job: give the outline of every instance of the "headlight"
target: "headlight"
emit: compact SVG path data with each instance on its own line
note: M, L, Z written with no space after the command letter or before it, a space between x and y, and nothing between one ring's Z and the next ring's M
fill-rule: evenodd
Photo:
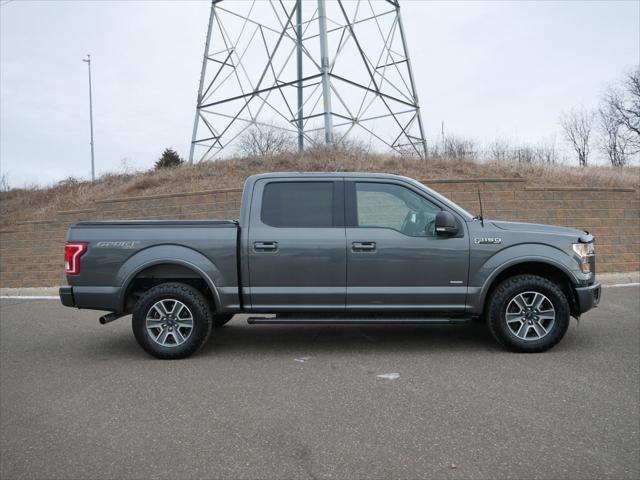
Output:
M580 267L582 272L587 274L592 272L592 268L593 258L595 254L595 244L592 242L588 243L573 243L573 251L578 255L579 259Z
M573 248L574 252L581 258L589 256L595 255L595 245L592 241L591 243L574 243Z

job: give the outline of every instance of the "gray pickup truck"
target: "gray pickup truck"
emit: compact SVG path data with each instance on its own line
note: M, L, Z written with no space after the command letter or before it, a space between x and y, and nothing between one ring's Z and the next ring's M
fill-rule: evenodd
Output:
M570 228L490 220L470 214L451 201L414 180L394 174L325 173L274 173L250 176L245 183L239 221L110 221L77 223L70 228L64 252L68 285L59 289L64 306L108 311L99 321L104 324L132 312L133 334L144 350L159 358L183 358L195 352L208 338L213 328L221 327L237 313L250 313L249 324L274 323L299 324L319 323L400 324L458 323L476 319L485 321L495 339L510 350L535 353L549 349L565 335L572 315L576 318L599 303L601 288L595 280L595 239L586 232Z

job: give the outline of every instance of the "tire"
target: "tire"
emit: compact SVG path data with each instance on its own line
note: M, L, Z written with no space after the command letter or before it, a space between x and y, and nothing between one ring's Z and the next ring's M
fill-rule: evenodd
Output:
M175 359L186 358L198 350L206 341L211 333L212 325L212 315L209 304L203 295L196 289L188 285L180 283L164 283L151 288L140 297L134 308L132 318L132 327L135 338L141 347L150 354L159 359Z
M488 315L487 322L490 332L497 341L511 351L529 353L542 352L548 350L560 341L567 331L570 321L570 310L567 298L557 284L545 278L534 275L518 275L507 279L500 283L491 296L488 305Z
M227 323L232 319L234 315L232 314L214 314L212 322L213 328L219 328L223 326Z

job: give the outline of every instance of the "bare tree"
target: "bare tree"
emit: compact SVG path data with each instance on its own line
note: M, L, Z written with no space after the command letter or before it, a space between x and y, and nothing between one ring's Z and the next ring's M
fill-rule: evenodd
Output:
M508 141L499 139L492 142L489 146L489 158L493 161L501 162L508 161L512 159L513 149L512 145Z
M628 157L629 135L625 128L625 124L621 120L617 111L606 99L598 111L598 116L600 132L600 146L602 150L607 156L612 166L617 167L626 166Z
M576 153L580 166L584 167L587 166L590 152L590 142L593 120L593 114L583 108L578 109L573 109L561 116L560 123L565 137Z
M473 140L466 138L450 135L445 138L444 143L444 155L452 159L461 159L474 160L477 156L477 146Z
M611 117L609 121L611 125L620 124L621 127L617 137L621 137L627 142L627 154L630 155L640 153L640 69L636 69L627 74L622 85L622 86L610 88L603 99L603 103L606 114Z
M293 151L294 144L292 135L288 131L273 125L262 125L255 125L247 129L240 137L238 143L238 149L241 154L248 156L270 156Z
M556 164L558 160L558 153L556 148L556 144L555 137L552 137L537 144L534 148L534 155L536 163L551 165Z
M523 145L514 150L514 158L518 163L523 164L532 164L536 162L536 155L535 151L533 147L527 145Z
M523 164L531 164L535 163L542 164L556 164L558 157L554 139L550 140L544 141L534 145L529 145L523 144L519 145L515 145L505 140L497 140L491 143L486 151L489 160L500 162L511 162Z

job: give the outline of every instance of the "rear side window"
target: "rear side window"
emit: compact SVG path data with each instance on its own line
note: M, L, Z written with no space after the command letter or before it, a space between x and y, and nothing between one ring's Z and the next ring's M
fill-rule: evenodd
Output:
M265 186L263 194L261 216L262 222L270 226L283 228L290 227L306 227L325 228L334 226L333 210L334 192L333 182L271 182Z

